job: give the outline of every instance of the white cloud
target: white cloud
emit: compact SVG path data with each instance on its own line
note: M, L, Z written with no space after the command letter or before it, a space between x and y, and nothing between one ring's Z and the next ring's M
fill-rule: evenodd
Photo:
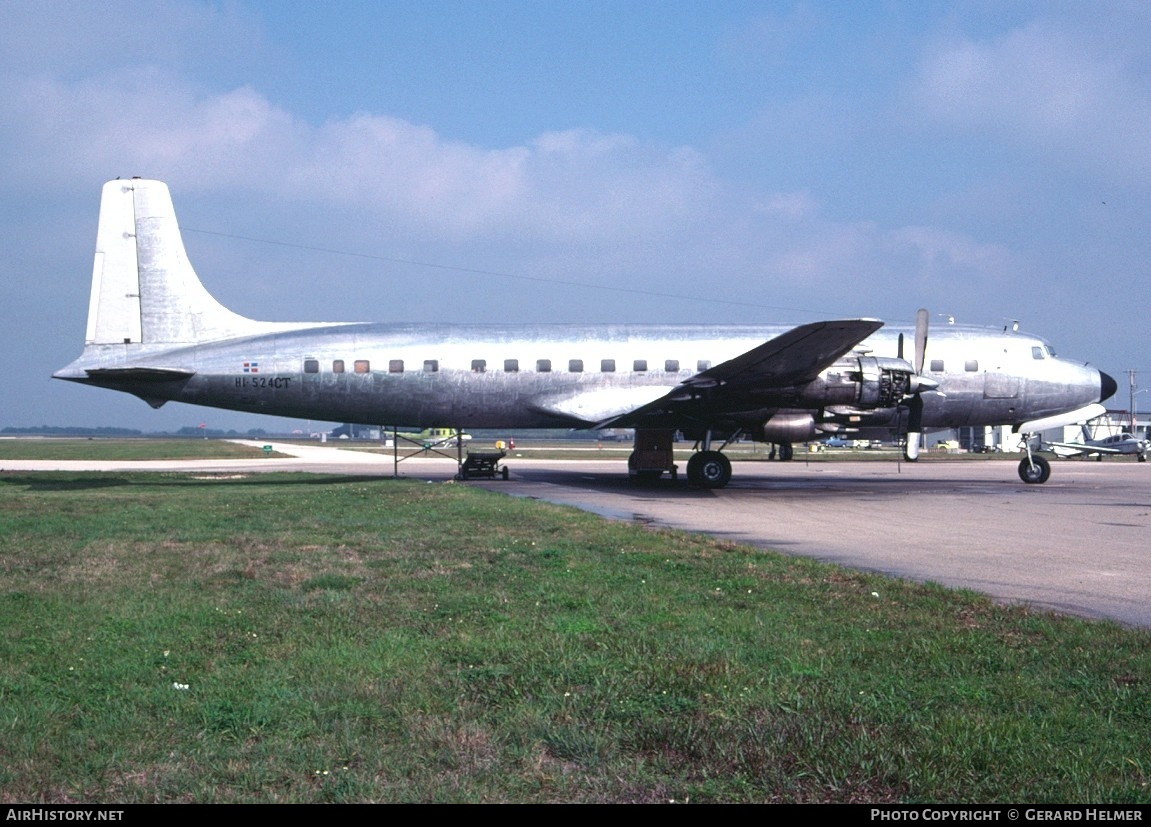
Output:
M950 231L921 226L890 230L865 218L833 220L823 214L819 197L807 188L775 192L759 183L725 180L714 173L706 155L693 147L662 144L626 134L577 129L542 132L515 145L491 148L448 139L431 127L386 114L362 111L314 125L249 85L221 87L182 70L146 62L75 72L10 70L0 77L0 139L8 150L0 160L6 185L68 188L114 176L138 174L170 181L179 209L182 192L216 193L266 214L270 205L289 205L314 236L298 240L323 246L343 222L382 241L384 255L395 255L398 242L429 250L445 244L491 251L499 269L573 280L626 279L634 287L691 295L745 298L752 304L821 304L821 296L852 291L884 296L913 284L924 290L965 280L981 284L1005 274L1003 252ZM1005 99L990 99L995 77L1025 49L1010 38L994 47L964 41L940 50L925 64L923 87L937 117L1003 118L1011 108ZM1085 105L1075 95L1066 112Z
M1113 41L1081 36L1066 22L1035 21L996 38L984 40L958 39L940 43L925 55L916 84L916 98L934 120L951 127L993 135L1009 144L1059 162L1068 169L1083 169L1123 183L1135 175L1144 186L1151 182L1151 82L1140 65L1147 55L1116 47Z
M974 290L988 289L1009 280L1012 270L1022 266L1005 247L993 244L981 243L959 233L933 227L909 226L895 229L889 236L892 257L909 263L907 279L931 290L945 292L955 288Z

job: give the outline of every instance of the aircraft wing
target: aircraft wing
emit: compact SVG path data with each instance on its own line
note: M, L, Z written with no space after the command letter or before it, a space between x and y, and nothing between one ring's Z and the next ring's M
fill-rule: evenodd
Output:
M1124 454L1122 450L1109 447L1097 446L1092 446L1075 443L1064 443L1054 442L1052 443L1045 443L1053 452L1062 456L1074 456L1080 454L1092 455L1093 454Z
M733 404L758 389L790 387L808 382L881 327L883 322L871 319L814 322L799 326L744 353L692 376L659 398L625 413L596 422L595 428L642 426L643 419L676 413L676 409L707 396L709 407L723 409L727 399Z
M719 384L752 387L775 387L801 384L813 379L823 370L881 327L884 323L877 320L861 319L817 322L797 327L743 354L691 377L683 384L704 387Z

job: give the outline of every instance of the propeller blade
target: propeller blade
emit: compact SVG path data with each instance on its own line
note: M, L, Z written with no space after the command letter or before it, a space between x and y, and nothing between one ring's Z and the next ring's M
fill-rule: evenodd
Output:
M922 421L924 404L921 395L917 393L908 401L909 414L907 426L909 433L915 433L917 436L923 429Z
M917 460L920 452L921 434L918 432L908 432L906 440L905 455L908 460L913 462Z
M928 326L929 314L928 310L924 308L920 308L917 312L916 316L915 335L914 366L916 374L922 374L925 358L925 354L928 336Z

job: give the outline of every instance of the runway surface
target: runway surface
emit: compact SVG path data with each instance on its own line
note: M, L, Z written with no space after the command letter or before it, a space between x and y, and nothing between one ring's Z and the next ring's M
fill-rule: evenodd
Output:
M735 462L732 485L720 491L700 491L666 479L645 487L629 483L623 461L508 459L512 479L468 483L515 495L569 505L613 518L703 533L865 570L978 591L997 598L1151 628L1151 463L1074 461L1055 462L1050 483L1031 487L1018 480L1014 462L790 462ZM2 470L178 471L208 473L291 471L392 476L392 457L327 447L272 443L277 451L295 455L290 458L127 462L5 461ZM401 477L448 481L456 473L453 461L436 457L408 460L398 465Z

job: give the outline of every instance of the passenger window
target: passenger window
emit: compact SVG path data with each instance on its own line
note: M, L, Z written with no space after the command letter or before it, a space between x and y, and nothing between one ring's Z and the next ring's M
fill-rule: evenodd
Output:
M633 370L636 372L646 372L648 368L646 360L638 359L633 362Z
M583 360L579 359L570 359L568 368L569 372L577 373L583 371Z
M471 361L471 372L482 373L486 372L486 360L480 359L476 359Z
M345 364L343 360L333 360L332 365L332 372L334 373L341 374L345 372Z
M552 364L550 359L539 359L536 363L536 368L537 372L551 372L552 368Z
M304 359L304 373L319 373L319 361L315 359Z
M944 360L932 360L930 364L930 370L933 372L944 372Z
M399 374L404 372L404 360L389 360L389 373ZM358 368L358 362L357 365L357 372L360 372Z
M433 373L438 372L438 360L424 360L423 364L423 368L424 372L429 373Z
M978 360L967 360L965 363L965 371L970 372L978 372Z
M711 366L711 362L708 360L698 360L697 363L697 372L702 372L708 370Z
M679 369L679 360L666 360L664 371L670 373L678 373Z
M504 359L504 372L518 372L519 368L518 359Z
M616 369L616 363L614 359L602 359L600 368L601 372L614 372Z
M354 360L354 372L356 373L365 374L370 372L370 364L369 360ZM402 370L402 361L401 363L401 372Z

